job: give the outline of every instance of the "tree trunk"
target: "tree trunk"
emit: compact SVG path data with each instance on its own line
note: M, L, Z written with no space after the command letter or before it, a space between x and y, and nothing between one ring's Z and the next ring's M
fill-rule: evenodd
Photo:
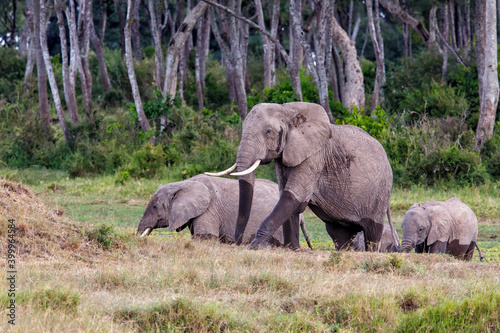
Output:
M55 77L50 59L49 50L48 51L46 31L47 25L47 8L45 2L42 0L40 3L40 11L39 28L40 44L44 62L50 85L57 115L66 141L68 144L70 141L70 135L64 119L64 110L63 110Z
M95 52L97 58L103 86L104 91L109 91L111 88L111 84L104 57L104 48L103 43L106 24L107 16L103 0L100 0L100 6L99 29L99 35L96 33L93 20L90 20L90 39Z
M379 15L378 8L378 0L375 0L375 12L374 12L372 0L366 0L366 5L368 21L369 28L373 46L376 58L376 74L372 96L371 111L375 110L379 102L380 91L384 80L385 72L384 58L383 45L383 41L381 36L380 31L376 32L376 27L374 21L374 14L377 19ZM380 25L378 23L378 29L380 29Z
M66 107L70 116L73 125L78 125L79 121L78 110L77 104L76 97L75 85L70 81L69 74L69 64L67 42L66 29L64 15L65 3L59 0L54 0L54 5L56 12L58 23L61 46L62 64L62 71L63 81L64 95L66 103Z
M499 91L497 51L497 32L496 1L492 0L476 0L475 20L476 24L476 47L478 78L480 104L479 113L479 118L476 131L476 141L474 149L477 150L481 149L484 144L493 134L496 112L498 103Z
M21 57L23 52L27 58L27 60L23 83L25 87L25 93L27 94L31 87L31 78L33 73L36 56L35 51L39 49L39 38L35 37L38 35L37 31L38 31L34 25L34 17L33 0L27 0L26 4L25 15L25 23L23 29L23 36L20 43L20 51ZM25 51L21 50L25 47Z
M134 0L127 0L127 16L126 23L124 31L125 39L125 49L126 63L128 74L133 96L136 109L138 116L138 120L142 130L145 133L149 132L151 129L149 122L145 115L141 98L140 93L135 74L134 65L132 45L131 38L131 32L132 30L130 22L131 22L132 14L134 6ZM151 136L151 141L155 141L154 135Z
M297 17L292 13L290 13L290 29L289 33L290 39L290 61L289 70L291 82L292 87L298 96L300 101L303 101L300 79L301 48L299 37L293 23L297 20L301 23L302 19ZM301 13L301 1L296 1L298 2L294 3L296 12Z
M48 97L46 69L42 52L41 42L40 38L41 34L45 35L45 31L40 32L41 23L40 0L33 0L31 11L33 15L32 21L33 25L31 43L31 47L36 55L37 70L38 88L39 111L40 119L44 128L46 133L50 134L50 118Z
M338 23L334 16L331 18L332 26L332 36L335 43L339 46L344 63L344 72L345 78L340 78L345 81L345 86L342 92L343 104L346 107L351 108L355 106L360 109L364 107L365 103L364 88L363 76L360 65L358 60L354 42L350 40L346 33Z
M449 36L449 18L448 3L444 4L441 10L441 18L442 22L441 27L441 33L445 40L448 40ZM447 81L446 80L446 76L448 63L448 48L444 46L443 51L442 77L441 75L441 77L443 82Z
M119 21L120 28L121 46L121 53L122 57L124 56L125 52L125 37L124 33L125 23L125 19L122 8L122 1L124 0L114 0L115 7Z
M155 48L155 70L154 83L156 88L159 89L162 87L164 78L164 59L162 50L161 35L165 25L164 23L160 24L158 21L158 10L159 4L154 0L148 0L148 9L150 21L150 27L152 35ZM169 9L165 8L165 12Z
M135 1L134 4L133 12L132 31L132 41L134 53L135 58L138 63L141 63L143 58L142 55L142 51L140 39L140 18L139 11L141 3L141 1Z
M164 87L162 91L164 98L168 95L172 99L175 97L177 85L177 73L180 53L187 39L191 33L197 21L206 11L210 5L208 3L201 1L194 7L186 17L174 36L170 40L167 52L166 63L166 71Z
M261 33L263 43L264 59L264 87L268 88L272 87L275 83L275 48L274 44L268 37ZM279 0L273 0L273 6L271 20L271 33L275 38L277 34L277 27L279 11ZM255 0L255 5L257 13L258 22L262 29L266 29L265 25L264 17L261 0Z
M203 92L205 85L204 86L205 74L205 47L206 43L205 39L209 33L206 31L210 29L209 18L206 12L205 15L201 16L198 21L198 27L196 43L195 70L196 85L197 89L198 110L201 112L204 107L204 96Z

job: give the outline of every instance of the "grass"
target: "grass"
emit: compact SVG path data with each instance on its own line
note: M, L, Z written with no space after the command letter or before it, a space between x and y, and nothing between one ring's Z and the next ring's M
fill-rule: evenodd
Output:
M17 239L22 253L17 254L16 327L10 327L5 319L0 320L0 331L25 332L29 331L134 332L177 331L202 332L253 332L272 331L295 332L357 332L361 331L406 332L423 331L428 332L451 331L497 332L500 328L500 260L462 262L445 255L389 254L332 251L323 223L307 212L306 223L316 251L292 252L284 249L252 251L245 248L208 241L196 241L183 234L156 232L146 239L135 238L135 229L144 208L143 204L164 180L127 181L124 185L116 185L112 176L89 179L70 179L58 173L36 170L39 175L3 170L9 178L33 183L27 186L3 180L1 190L9 195L0 197L0 219L15 218L20 231ZM474 197L472 188L443 193L436 189L418 189L414 191L395 189L392 200L395 224L399 227L405 210L403 202L424 201L427 196L450 195ZM499 250L500 240L491 236L500 235L498 218L492 209L480 224L480 246L490 255ZM124 220L127 214L103 214L103 205L116 212L137 209L137 215ZM478 192L486 202L499 202L490 189L479 188ZM10 299L6 294L7 284L4 280L0 292L0 303L3 309ZM0 263L6 263L6 247L0 247Z

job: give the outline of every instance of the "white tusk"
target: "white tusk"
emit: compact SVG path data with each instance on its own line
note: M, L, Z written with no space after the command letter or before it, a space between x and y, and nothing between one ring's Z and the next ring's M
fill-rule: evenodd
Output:
M152 230L152 228L147 228L141 235L140 237L142 237L146 236L150 234Z
M259 165L261 161L260 159L259 159L255 161L255 162L251 167L246 170L239 172L229 174L232 176L241 176L249 174L255 170Z
M237 164L235 163L234 165L227 169L227 170L216 173L207 172L203 173L210 176L222 176L228 174L234 170L236 168Z

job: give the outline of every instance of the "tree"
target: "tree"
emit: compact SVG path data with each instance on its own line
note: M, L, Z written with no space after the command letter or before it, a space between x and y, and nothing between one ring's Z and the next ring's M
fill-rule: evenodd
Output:
M132 32L132 28L131 24L133 20L133 16L134 2L139 0L127 0L127 10L126 23L124 31L125 43L125 50L126 62L127 70L132 91L134 101L139 123L143 132L146 133L150 132L151 128L148 120L144 112L142 101L140 94L139 87L136 79L134 67L134 61L132 45L132 40L131 36ZM151 141L155 142L156 138L153 136L151 136Z
M65 122L64 116L64 112L59 94L56 80L50 59L47 43L46 31L47 23L47 9L48 1L46 4L44 0L40 0L39 7L39 40L41 48L41 53L43 57L43 60L48 78L55 106L56 111L63 134L67 143L71 142L69 132ZM34 0L34 6L38 6L37 5L38 0ZM37 62L38 66L41 63Z
M497 55L497 27L496 4L496 0L476 0L475 11L475 28L477 65L480 107L479 105L479 118L476 131L476 141L474 149L479 150L484 144L493 134L495 120L498 103L499 93L498 68Z
M90 21L90 39L97 58L103 86L104 91L109 91L111 88L111 84L104 57L104 47L103 43L105 32L107 19L107 15L106 10L104 6L104 0L99 0L100 2L99 11L100 15L98 28L99 34L97 34L94 24L94 20L92 18Z
M385 80L385 65L384 48L383 41L381 33L380 25L378 0L370 0L366 0L366 5L369 29L375 54L376 60L376 74L374 86L372 96L371 111L375 110L375 109L379 103L380 92L382 85ZM373 1L375 5L373 9Z

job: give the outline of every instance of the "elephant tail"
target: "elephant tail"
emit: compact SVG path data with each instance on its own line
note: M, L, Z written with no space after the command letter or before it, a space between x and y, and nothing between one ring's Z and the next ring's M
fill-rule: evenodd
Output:
M399 238L397 236L396 230L394 229L391 216L390 207L391 206L388 206L387 211L387 216L391 231L392 237L393 235L394 244L396 244L398 248L401 248L401 246L399 242Z
M476 242L475 247L477 248L479 256L480 261L482 262L485 257L483 256L481 251L478 245L477 244Z
M300 226L303 233L305 239L310 249L313 250L309 237L306 231L304 219L304 217L302 216L299 217L300 221Z

